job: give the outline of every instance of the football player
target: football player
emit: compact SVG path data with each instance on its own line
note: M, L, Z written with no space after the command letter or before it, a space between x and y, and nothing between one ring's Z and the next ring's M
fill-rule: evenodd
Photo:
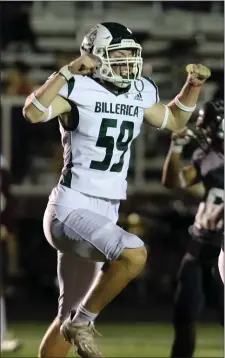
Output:
M10 173L7 161L2 154L0 157L0 183L1 187L0 198L0 205L1 217L0 230L1 228L0 239L1 256L0 265L0 327L0 346L1 352L11 352L17 350L21 346L21 342L17 339L11 338L12 339L7 338L8 333L7 330L7 322L5 302L4 296L5 282L5 278L8 273L7 256L9 259L10 249L10 241L14 239L11 228L12 228L12 211L10 193Z
M203 306L205 293L204 279L207 272L211 273L207 278L208 284L213 285L213 292L216 297L221 320L223 323L223 287L219 278L211 274L217 267L218 257L223 234L224 188L224 147L223 143L224 133L224 102L221 100L214 100L206 103L199 113L197 121L196 131L192 132L187 128L180 133L172 134L171 146L164 165L162 183L169 188L187 188L199 182L203 184L205 193L197 212L194 223L191 229L191 239L187 251L182 260L178 276L178 284L175 299L173 321L175 336L172 348L171 357L192 357L194 352L196 340L196 322ZM184 146L189 142L191 137L197 139L199 146L193 153L192 163L182 168L181 163L181 156Z
M167 105L160 103L157 87L151 78L141 77L142 67L142 48L128 28L116 23L102 23L90 28L81 45L81 56L55 73L33 94L27 98L23 111L25 117L32 123L42 123L58 116L64 151L64 166L59 183L52 191L44 217L44 232L49 243L58 250L58 272L60 292L58 316L46 334L42 342L39 353L41 357L65 357L69 347L60 337L60 330L65 339L76 347L79 355L83 357L97 357L102 356L93 338L94 328L93 322L103 308L133 279L142 271L146 261L146 250L142 241L136 235L126 232L117 225L118 213L120 201L126 199L127 175L129 164L131 143L138 136L143 121L160 129L166 128L172 131L177 131L185 126L195 108L201 87L210 75L210 70L202 65L189 65L187 80L178 96Z

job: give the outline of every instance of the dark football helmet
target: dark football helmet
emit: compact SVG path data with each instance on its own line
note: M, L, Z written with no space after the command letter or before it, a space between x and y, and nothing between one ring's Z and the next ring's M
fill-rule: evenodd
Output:
M131 31L126 27L120 24L107 22L105 23L98 24L91 28L84 38L80 48L81 55L90 55L94 57L99 65L95 72L95 76L104 80L112 83L118 87L127 87L132 81L136 81L141 75L143 61L141 56L142 48L136 41ZM127 49L132 50L132 55L128 57L117 58L109 56L110 51L121 50ZM127 66L126 75L117 75L113 69L113 66Z
M224 101L219 99L207 102L204 105L199 111L197 120L196 125L196 138L202 148L207 152L211 146L221 146L221 142L223 142L224 138Z

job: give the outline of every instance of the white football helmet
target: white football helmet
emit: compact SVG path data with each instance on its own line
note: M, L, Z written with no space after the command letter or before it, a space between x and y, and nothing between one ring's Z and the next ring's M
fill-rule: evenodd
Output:
M80 52L81 50L81 55L92 55L99 65L95 73L95 76L104 80L112 83L118 87L123 88L129 86L131 82L136 81L141 76L143 60L141 56L142 48L136 41L131 31L123 25L115 23L103 23L93 26L85 36L81 45ZM120 50L128 49L133 51L132 56L119 58L115 57L115 58L109 56L110 51ZM123 75L119 75L113 70L112 66L127 66L127 69Z

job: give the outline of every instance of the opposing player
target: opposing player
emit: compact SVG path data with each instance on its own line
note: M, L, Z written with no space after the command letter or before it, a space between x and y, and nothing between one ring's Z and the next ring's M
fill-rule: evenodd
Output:
M196 340L196 322L203 306L204 296L204 276L208 271L209 275L207 279L213 286L212 290L218 305L221 321L223 323L223 288L219 279L218 282L212 272L215 267L218 273L217 265L218 257L223 233L224 189L224 149L223 145L224 131L224 105L223 101L217 100L205 104L203 109L199 110L199 116L197 122L197 131L195 137L199 143L199 148L193 153L193 159L191 164L182 168L181 165L181 155L183 148L190 140L194 133L187 129L183 130L180 134L173 134L170 149L164 165L163 176L162 181L165 186L171 188L187 188L199 182L203 184L205 191L204 197L199 206L191 232L191 239L189 247L182 260L178 276L178 283L175 300L173 321L175 336L172 348L171 357L192 357L195 348Z
M8 241L12 239L12 212L10 193L10 189L11 177L8 164L4 156L0 154L0 184L1 188L0 197L1 198L0 203L1 218L0 229L1 229L0 238L1 257L0 264L0 346L1 352L11 352L17 350L21 346L21 342L15 338L8 339L6 307L5 306L5 278L8 274L8 270L7 259L5 258L9 256L9 248L10 242Z
M59 326L65 339L76 347L79 355L83 357L94 357L102 356L93 338L94 329L93 322L103 308L133 279L140 273L146 263L146 250L142 241L135 235L128 233L116 225L120 200L126 199L126 180L129 163L131 142L138 136L143 121L160 129L166 128L173 131L177 131L185 126L195 108L201 87L210 74L209 69L201 65L189 65L187 81L178 96L167 105L159 103L158 89L150 78L141 77L142 67L141 46L136 41L131 31L122 25L114 23L103 23L92 27L85 37L81 45L81 56L50 77L47 82L26 100L23 112L25 117L33 123L45 122L58 116L64 149L64 166L58 186L52 190L44 217L44 227L45 235L50 244L58 250L58 268L60 292L58 316L44 337L39 353L41 357L64 357L70 345L64 343L59 334Z

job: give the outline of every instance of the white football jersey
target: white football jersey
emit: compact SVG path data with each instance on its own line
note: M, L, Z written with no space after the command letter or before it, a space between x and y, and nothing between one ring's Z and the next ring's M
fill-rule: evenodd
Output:
M144 109L150 107L154 104L159 101L158 90L154 82L149 78L142 78L132 85L128 92L126 89L120 91L118 95L108 89L96 79L88 76L75 75L60 91L59 94L68 100L72 105L73 110L70 114L71 118L72 128L66 128L63 121L60 121L60 128L64 150L64 167L62 171L62 176L60 180L60 184L89 195L110 199L126 199L127 182L126 180L130 157L130 148L133 141L138 135L143 121Z

